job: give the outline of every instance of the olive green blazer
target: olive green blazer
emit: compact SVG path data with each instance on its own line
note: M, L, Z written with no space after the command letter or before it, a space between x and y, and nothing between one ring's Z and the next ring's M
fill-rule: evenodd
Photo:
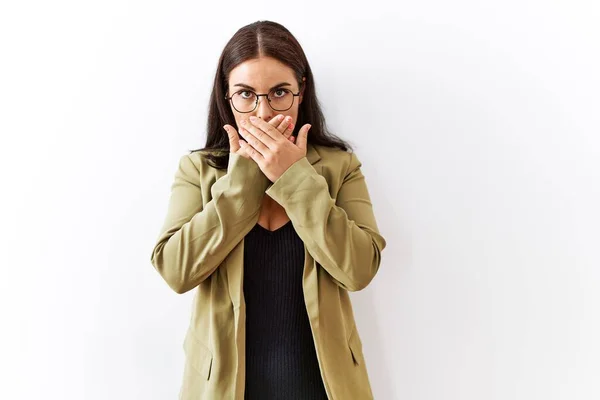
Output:
M243 259L244 237L257 223L263 196L267 194L285 208L293 226L306 247L303 277L303 291L321 373L329 400L364 400L373 398L361 342L348 292L361 290L371 282L379 268L386 241L379 232L361 164L356 154L333 148L308 144L306 156L296 162L272 184L262 172L254 160L230 153L227 171L215 169L208 165L201 151L181 156L173 182L165 221L152 252L151 263L173 291L181 294L195 288L190 323L183 344L185 356L184 374L179 394L180 400L217 399L243 400L245 380L245 306L243 292Z

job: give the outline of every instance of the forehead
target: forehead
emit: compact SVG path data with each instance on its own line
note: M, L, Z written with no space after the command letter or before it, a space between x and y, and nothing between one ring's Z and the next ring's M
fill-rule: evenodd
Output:
M292 69L274 58L268 57L263 57L255 59L248 60L238 65L230 72L229 79L229 88L238 83L243 83L251 86L257 89L268 89L275 84L286 81L293 85L295 82L295 77Z

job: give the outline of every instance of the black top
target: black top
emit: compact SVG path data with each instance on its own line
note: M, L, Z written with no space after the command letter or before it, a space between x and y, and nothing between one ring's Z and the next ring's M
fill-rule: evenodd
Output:
M277 399L296 400L327 400L326 392L323 384L303 294L302 283L304 263L304 244L294 229L292 222L288 221L285 225L274 231L270 231L257 223L246 236L244 247L244 266L243 281L246 306L246 375L245 400L273 400Z

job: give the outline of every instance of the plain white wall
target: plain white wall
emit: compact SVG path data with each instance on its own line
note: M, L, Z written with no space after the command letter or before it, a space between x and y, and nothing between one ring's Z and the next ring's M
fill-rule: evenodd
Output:
M0 302L2 322L0 334L0 399L175 399L183 370L182 342L189 318L192 292L177 296L150 265L150 255L166 212L170 186L180 156L203 145L208 98L220 50L239 27L260 19L274 20L287 26L303 45L314 72L318 92L331 129L354 144L368 182L380 228L388 242L379 274L366 290L351 294L376 400L584 400L600 398L600 188L600 100L599 9L596 1L428 1L391 3L260 2L212 3L169 1L7 2L0 7L0 76L2 207Z

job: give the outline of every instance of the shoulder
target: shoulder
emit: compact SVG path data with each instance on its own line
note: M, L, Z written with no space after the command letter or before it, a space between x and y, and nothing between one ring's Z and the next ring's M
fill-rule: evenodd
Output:
M207 155L211 154L211 152L204 150L196 150L180 156L179 163L179 172L191 177L195 177L203 180L217 173L217 169L208 164ZM217 154L218 152L213 151L212 154Z
M313 146L321 158L320 162L321 162L324 168L336 170L343 173L349 173L354 170L361 167L362 164L357 155L356 152L346 151L336 147L329 147L321 145L313 145Z
M212 153L208 151L206 150L195 150L181 157L184 158L188 158L200 171L200 169L204 169L204 166L208 164L207 163L206 156L210 154L211 154ZM212 152L213 154L217 154L214 152Z

